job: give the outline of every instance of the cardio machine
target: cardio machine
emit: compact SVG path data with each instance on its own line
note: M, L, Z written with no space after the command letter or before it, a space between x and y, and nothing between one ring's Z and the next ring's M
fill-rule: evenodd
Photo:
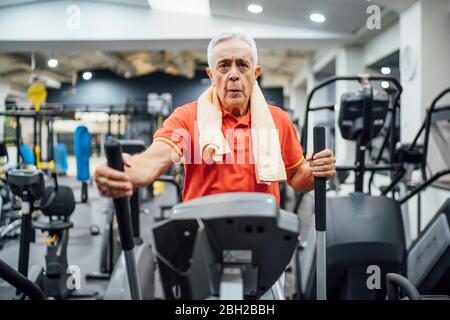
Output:
M31 215L33 211L33 202L41 198L44 192L44 181L42 173L36 171L12 170L7 173L7 183L12 193L22 198L24 204L22 209L20 229L19 248L18 271L20 274L42 288L43 286L43 267L34 265L29 269L29 257L30 243L34 241L34 231L32 228L32 219ZM23 299L26 297L19 291L11 291L12 288L8 286L1 286L1 295L2 299Z
M57 185L56 174L53 175L55 186L45 188L44 177L42 171L34 170L13 169L7 172L7 181L12 193L23 201L21 205L22 211L18 271L22 276L27 277L44 291L46 297L56 299L65 299L71 297L82 298L95 296L97 292L89 290L78 290L68 284L71 275L67 258L67 249L69 234L69 229L73 227L70 217L76 207L72 188ZM45 259L45 268L34 266L28 271L30 243L34 241L35 230L40 230L49 234ZM32 221L31 213L36 209L40 209L44 216L48 217L49 221ZM18 298L23 299L24 295L18 291ZM35 205L35 201L40 201L39 206Z
M177 205L172 209L172 217L166 221L155 225L153 229L154 245L166 299L204 299L215 297L222 299L258 299L268 290L274 286L274 296L284 300L284 294L277 280L282 275L292 256L298 239L299 227L298 220L294 214L279 209L273 196L259 193L227 193L207 196Z
M404 299L415 300L450 300L450 199L447 200L430 222L425 229L413 243L408 253L407 268L406 273L408 277L403 276L395 273L390 273L386 275L387 295L387 300L394 300ZM450 169L435 175L415 190L417 193L442 175L450 173Z
M423 294L438 293L447 295L449 276L449 252L450 237L448 219L448 202L444 204L432 220L411 245L408 243L409 235L408 222L400 207L426 187L444 175L448 174L448 169L437 173L397 200L386 196L406 174L405 163L424 169L431 122L448 119L449 106L435 110L436 104L445 93L450 92L449 88L440 93L433 103L422 127L412 144L395 150L396 141L394 136L396 109L401 88L395 79L382 76L364 76L360 77L335 77L328 79L314 88L308 99L307 112L311 109L309 104L315 91L326 85L339 80L359 80L363 85L363 91L342 96L339 118L339 127L344 138L357 141L357 158L355 166L338 166L337 171L350 170L355 171L355 193L342 197L328 197L329 217L327 250L329 277L329 297L337 299L384 299L386 292L386 281L381 281L382 289L372 290L367 287L370 266L377 266L382 270L380 278L384 279L387 273L399 273L407 275ZM385 111L391 114L391 124L380 151L380 155L389 138L390 159L388 164L378 164L379 155L374 164L365 164L367 143L378 133L377 124L382 125ZM314 291L312 272L314 248L310 247L303 252L303 258L299 264L298 290L303 298L310 298ZM370 94L370 87L364 88L364 80L368 81L379 80L389 80L394 85L396 93L390 105L382 102L382 95ZM396 172L391 177L391 184L382 189L382 195L378 197L370 196L370 187L374 171ZM369 194L363 194L364 184L364 175L366 171L373 172L369 184ZM419 148L415 146L420 133L425 130L424 148ZM307 123L305 123L303 140L306 147ZM314 238L310 237L308 242L314 243Z
M355 192L345 196L336 196L327 198L327 298L348 300L359 299L384 299L386 292L385 283L382 282L380 288L372 289L367 286L367 280L374 265L380 269L380 276L383 280L387 272L401 273L406 252L401 208L399 202L385 196L375 196L364 193L364 176L366 172L390 170L397 167L397 164L366 164L368 146L371 140L378 135L388 114L390 114L392 127L396 122L396 110L402 89L400 83L394 77L363 75L359 76L340 76L327 79L314 87L308 97L304 125L302 133L302 145L306 154L308 135L308 113L317 109L309 106L316 91L336 81L355 81L361 83L361 91L344 94L341 99L338 122L340 130L344 138L356 142L356 158L354 166L339 166L335 169L339 172L353 171L355 175ZM297 297L311 300L315 295L315 287L316 279L314 269L316 251L314 233L309 232L307 241L308 245L303 251L301 261L298 253L296 258L297 272ZM383 92L375 91L372 86L372 81L389 81L395 88L393 98L389 99ZM390 135L391 144L395 145L394 136Z
M159 223L153 227L154 250L163 284L164 292L167 299L210 299L216 297L223 299L256 299L271 288L274 299L284 299L284 293L278 280L283 273L291 258L298 240L299 226L297 217L293 214L279 209L273 196L267 194L249 193L229 193L202 197L175 206L169 219ZM116 211L128 281L126 287L130 298L139 300L143 297L141 290L142 285L136 262L128 200L124 198L113 199ZM316 226L319 240L317 266L321 281L318 281L318 297L323 300L326 296L325 273L325 232L326 228L325 211L325 179L316 178L315 185L316 199ZM120 142L111 138L104 144L109 166L117 170L123 170ZM324 140L324 130L317 130L318 136L323 139L322 143L317 140L315 152L323 150L325 145Z
M406 167L414 165L414 169L420 169L423 181L410 187L410 191L398 200L407 210L407 204L416 196L418 200L417 221L417 237L412 241L407 236L407 255L404 274L410 282L421 294L426 295L428 299L436 295L450 295L450 201L448 197L424 228L421 227L421 222L420 196L422 191L434 183L450 175L450 162L446 158L439 171L431 172L427 162L432 136L440 142L440 152L449 152L449 141L450 133L448 125L450 118L450 105L438 106L439 101L450 92L450 87L441 91L432 101L422 125L411 144L402 146L399 153L402 157L406 153L403 159ZM383 191L383 195L391 192L396 186L409 183L408 170L399 170L392 182ZM423 134L422 145L419 145L419 139ZM391 283L395 282L395 276L392 276ZM399 281L398 286L405 282Z

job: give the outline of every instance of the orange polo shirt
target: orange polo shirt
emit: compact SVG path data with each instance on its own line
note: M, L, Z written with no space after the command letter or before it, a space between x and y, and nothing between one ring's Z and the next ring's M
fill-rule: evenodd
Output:
M251 142L251 114L250 110L239 119L229 112L222 108L222 131L232 152L223 156L222 162L206 163L202 160L199 148L198 129L196 124L197 114L197 102L193 102L177 108L163 123L163 126L154 133L153 141L162 141L172 146L174 150L182 159L185 171L185 176L183 194L183 201L213 194L229 192L260 192L273 194L279 203L280 199L279 190L279 183L261 184L256 183L256 175ZM282 156L286 169L299 167L304 160L301 147L296 130L286 112L279 108L268 105L278 132Z

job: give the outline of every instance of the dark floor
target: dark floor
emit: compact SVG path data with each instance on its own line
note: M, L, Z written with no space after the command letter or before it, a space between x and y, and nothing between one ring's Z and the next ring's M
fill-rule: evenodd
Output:
M81 272L81 287L84 289L93 289L102 294L105 290L107 286L107 281L94 280L86 281L84 276L90 273L99 271L99 261L102 239L102 235L92 236L89 229L93 225L97 225L103 230L106 218L105 210L108 199L100 197L95 186L90 186L89 191L89 204L77 204L75 211L72 216L74 227L70 230L70 234L68 250L68 256L69 264L78 266ZM146 242L151 242L150 232L150 228L153 223L153 217L159 215L159 204L171 204L175 203L175 190L169 185L164 193L153 201L141 204L141 235ZM36 264L39 265L44 265L45 244L43 241L43 235L39 230L36 234L36 242L31 244L30 255L30 265ZM19 244L17 238L6 243L0 253L0 258L11 265L17 267ZM307 230L311 214L312 203L310 197L307 196L300 209L302 222L302 231ZM58 182L62 185L68 185L72 187L77 199L80 195L80 185L74 178L68 177L61 177ZM288 295L294 293L294 272L286 273L286 281L285 290ZM164 297L156 274L155 296L161 298ZM293 196L288 203L288 209L293 207ZM0 279L0 286L5 285Z

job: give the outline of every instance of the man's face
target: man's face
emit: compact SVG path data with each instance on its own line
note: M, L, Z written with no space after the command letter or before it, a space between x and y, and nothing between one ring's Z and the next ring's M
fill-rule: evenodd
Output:
M252 53L250 45L243 40L237 39L230 39L221 42L216 45L213 51L212 64L211 68L206 69L207 73L216 89L217 95L224 108L230 112L238 116L242 115L247 109L253 86L257 78L261 72L261 68L253 65Z

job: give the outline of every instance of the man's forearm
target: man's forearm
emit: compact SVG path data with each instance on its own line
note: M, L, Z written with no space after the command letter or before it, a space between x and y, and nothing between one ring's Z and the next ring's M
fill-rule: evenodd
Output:
M125 171L128 175L134 187L144 187L150 184L154 181L168 169L172 165L171 156L172 148L162 142L155 142L143 153L131 156L131 166L125 168Z
M297 192L308 192L314 189L314 177L311 171L307 162L304 162L297 170L294 175L290 178L289 185Z
M164 171L162 167L158 165L158 162L150 163L138 155L132 157L132 167L126 167L125 171L128 175L134 187L142 187L146 186L150 184L161 175Z

